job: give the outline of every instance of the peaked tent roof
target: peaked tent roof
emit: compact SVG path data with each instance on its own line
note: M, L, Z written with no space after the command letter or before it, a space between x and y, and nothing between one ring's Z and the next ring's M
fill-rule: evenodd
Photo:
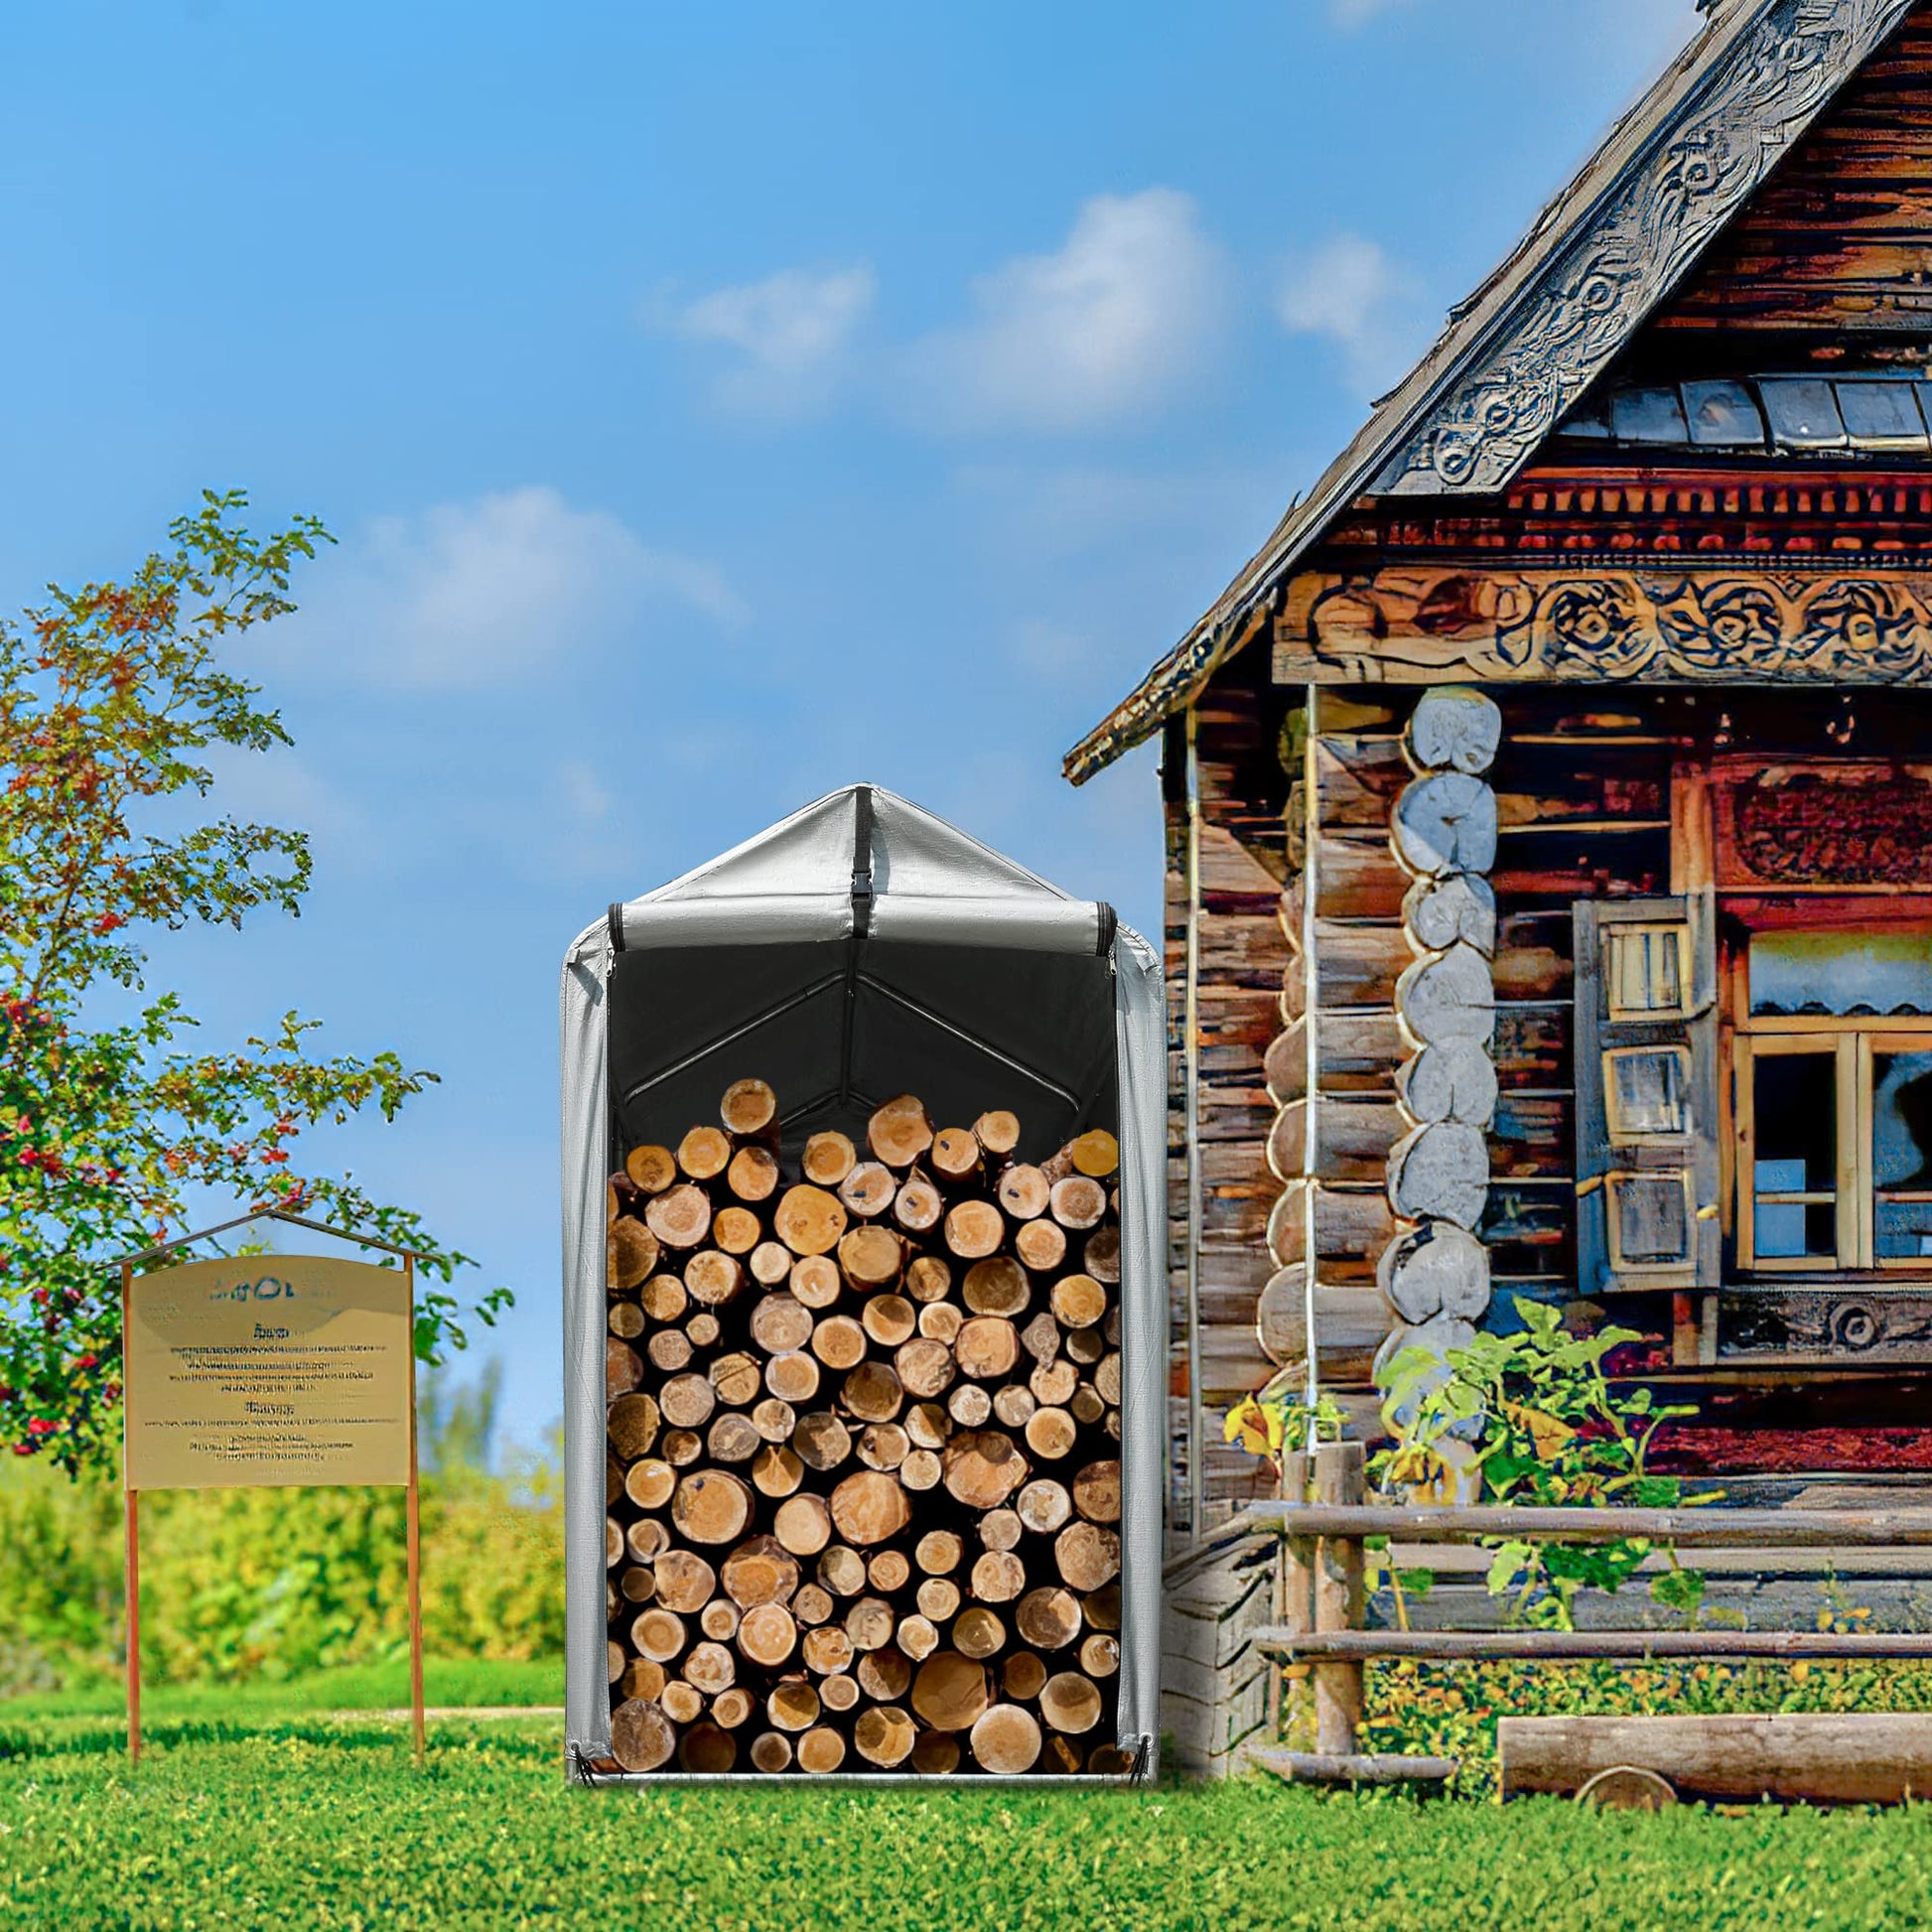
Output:
M1159 729L1267 619L1266 600L1344 508L1363 492L1444 496L1503 488L1837 92L1920 2L1913 0L1722 0L1714 16L1628 112L1491 277L1454 311L1437 342L1187 634L1064 759L1064 772L1076 785Z
M930 812L883 787L855 783L823 797L721 856L644 896L611 908L610 931L625 951L709 943L748 944L847 938L853 931L855 896L864 882L872 933L882 939L974 941L1026 949L1095 953L1112 929L1112 912L1070 897Z

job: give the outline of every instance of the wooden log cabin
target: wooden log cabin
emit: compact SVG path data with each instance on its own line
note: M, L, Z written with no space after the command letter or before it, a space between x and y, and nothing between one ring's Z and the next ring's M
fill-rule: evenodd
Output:
M1534 1297L1650 1337L1622 1366L1702 1405L1679 1449L1699 1469L1932 1467L1932 0L1718 0L1689 45L1192 630L1066 759L1074 783L1159 734L1168 821L1167 930L1173 1009L1172 1539L1180 1545L1263 1485L1262 1466L1221 1441L1227 1407L1311 1349L1321 1383L1374 1435L1376 1367L1400 1341L1447 1348Z

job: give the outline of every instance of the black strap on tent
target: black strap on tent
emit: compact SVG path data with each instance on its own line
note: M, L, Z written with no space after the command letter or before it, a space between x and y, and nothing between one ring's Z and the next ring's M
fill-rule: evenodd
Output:
M625 949L621 901L613 901L609 907L607 916L613 954L621 954Z
M839 1094L842 1105L849 1105L852 1098L852 1071L857 998L860 986L862 953L871 928L874 898L873 865L874 827L874 802L872 786L858 786L855 798L855 831L852 884L853 925L848 945L842 1030Z
M863 939L869 934L874 898L873 870L874 808L873 791L870 786L860 786L857 791L854 860L851 892L853 900L855 937Z
M1098 927L1096 952L1099 957L1105 958L1110 956L1114 945L1119 920L1114 908L1105 901L1097 901Z

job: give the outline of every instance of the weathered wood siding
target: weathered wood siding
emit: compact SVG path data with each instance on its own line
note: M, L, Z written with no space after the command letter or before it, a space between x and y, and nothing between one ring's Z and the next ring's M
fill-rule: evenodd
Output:
M1164 1579L1160 1724L1173 1750L1173 1767L1197 1776L1222 1777L1240 1770L1245 1743L1273 1741L1262 1734L1270 1717L1271 1663L1253 1644L1255 1630L1278 1619L1279 1543L1273 1538L1250 1538L1224 1551L1179 1561Z
M1203 1440L1192 1443L1189 1427L1184 1040L1187 819L1170 772L1166 937L1170 1006L1170 1246L1172 1336L1170 1531L1183 1541L1263 1489L1261 1465L1222 1440L1226 1412L1273 1372L1256 1334L1257 1304L1271 1271L1265 1233L1280 1187L1269 1167L1268 1146L1276 1115L1264 1068L1269 1048L1283 1029L1283 986L1294 964L1279 913L1289 859L1285 815L1289 785L1279 753L1286 700L1267 687L1265 654L1256 651L1228 668L1197 707L1196 748L1202 808L1200 839L1201 916L1197 1039L1202 1193L1197 1321ZM1203 1522L1188 1521L1192 1458L1201 1458Z

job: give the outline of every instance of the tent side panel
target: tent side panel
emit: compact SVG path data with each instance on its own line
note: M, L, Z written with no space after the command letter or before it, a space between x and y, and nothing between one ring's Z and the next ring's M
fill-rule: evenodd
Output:
M1167 1062L1161 966L1151 944L1129 928L1120 928L1114 946L1117 1064L1121 1145L1122 1345L1125 1370L1121 1408L1123 1608L1119 1739L1129 1750L1160 1735L1163 1491L1169 1376L1163 1264L1168 1231L1164 1209Z
M605 1540L607 1434L605 1395L605 1195L608 1168L607 947L595 928L574 946L564 968L560 1000L562 1199L562 1293L564 1367L566 1581L566 1735L568 1748L588 1759L608 1758L610 1749Z

